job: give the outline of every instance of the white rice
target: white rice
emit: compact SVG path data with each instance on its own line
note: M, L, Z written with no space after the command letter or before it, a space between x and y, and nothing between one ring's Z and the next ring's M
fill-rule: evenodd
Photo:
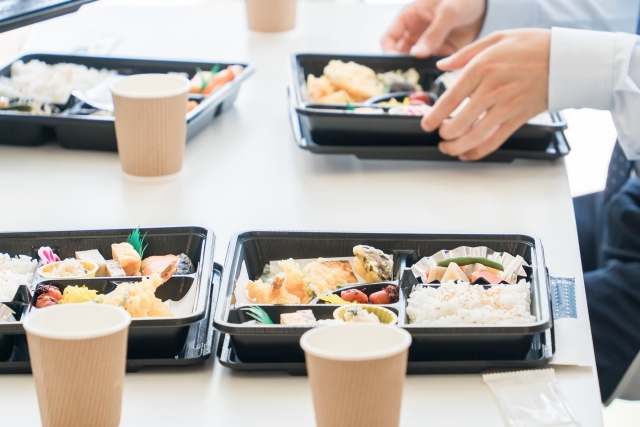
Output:
M49 103L64 104L68 101L70 93L74 88L83 90L90 89L110 75L117 72L104 69L100 70L76 64L62 63L50 65L38 60L31 60L26 64L21 61L14 62L11 67L11 78L0 77L0 95L10 98L32 99L38 101Z
M31 285L38 263L29 256L21 255L11 258L9 254L0 253L0 300L8 301L12 300L20 284Z
M531 315L531 307L530 284L522 279L518 284L502 285L494 285L486 289L480 285L472 285L464 282L458 283L451 281L438 286L415 286L409 297L406 311L411 324L432 324L436 325L453 324L519 324L535 322L536 318Z

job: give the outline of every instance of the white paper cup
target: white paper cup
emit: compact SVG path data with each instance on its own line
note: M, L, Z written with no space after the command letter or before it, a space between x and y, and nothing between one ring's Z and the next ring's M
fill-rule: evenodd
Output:
M190 84L189 80L181 76L165 74L140 74L123 78L112 83L111 88L114 104L115 127L119 154L123 171L128 175L143 177L157 177L177 174L182 168L186 138L186 111Z
M297 0L245 0L249 28L254 31L263 32L281 32L290 30L295 28Z
M128 328L132 318L124 309L111 306L86 303L51 306L34 312L26 317L23 324L26 332L33 375L36 385L42 425L46 427L114 427L120 425L123 386L126 364Z
M406 373L408 350L411 343L411 335L403 329L387 325L373 324L346 324L341 325L313 328L301 337L300 344L305 353L308 375L312 391L317 427L351 427L356 426L379 427L395 427L399 426L403 386Z

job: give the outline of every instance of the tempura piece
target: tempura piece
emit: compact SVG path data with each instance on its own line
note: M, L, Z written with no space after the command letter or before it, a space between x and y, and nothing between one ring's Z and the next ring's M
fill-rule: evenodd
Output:
M285 273L279 273L270 282L265 283L260 279L255 281L251 281L247 284L246 289L249 299L254 300L260 304L299 304L300 300L298 297L289 293L284 285L285 283Z
M287 292L299 298L301 303L305 304L311 301L312 298L304 281L303 273L298 265L292 258L278 262L279 266L284 270L285 284Z
M385 88L371 68L352 62L345 63L339 60L331 60L328 65L324 68L324 74L337 88L345 90L353 98L355 102L362 102L370 98L381 95L385 92Z
M358 281L352 270L351 264L347 261L328 261L320 257L317 261L310 263L305 267L303 271L305 283L307 288L307 292L312 292L316 296L321 295L327 292L335 290L338 285L353 283L357 283Z
M307 79L307 87L310 98L318 102L321 99L338 91L338 88L333 85L329 79L325 76L315 77L314 75L310 74Z
M136 276L140 275L141 262L141 258L139 254L130 243L122 242L124 243L112 244L112 253L113 259L117 260L122 268L128 276Z
M372 283L392 280L393 276L393 257L373 247L364 245L358 245L353 248L353 252L356 257L354 264L355 272L363 278L368 283Z
M101 298L96 298L96 302L100 302L104 304L124 307L130 314L133 318L148 317L173 316L172 312L164 302L155 296L155 290L163 283L161 278L158 274L154 274L148 278L142 278L141 282L129 283L122 283L111 293Z

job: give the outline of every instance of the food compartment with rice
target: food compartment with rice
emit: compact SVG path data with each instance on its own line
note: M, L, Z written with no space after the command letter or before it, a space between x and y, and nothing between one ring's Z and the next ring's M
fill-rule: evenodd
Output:
M145 73L173 73L180 74L191 80L191 89L185 109L185 119L187 123L187 140L195 135L217 116L231 107L237 96L242 82L254 71L249 64L148 60L41 54L29 54L15 60L0 70L0 132L3 144L32 146L54 141L68 148L117 151L112 103L109 84L123 76Z
M172 357L179 353L184 345L189 326L201 320L205 315L209 299L214 239L213 233L201 227L167 227L157 228L80 231L0 233L0 253L6 253L8 257L19 255L32 258L29 265L35 271L30 282L19 285L16 298L20 297L25 305L22 312L28 316L29 310L42 309L60 303L92 302L123 306L134 318L130 332L129 358L147 358ZM0 322L0 339L7 334L25 335L20 320L13 322Z
M524 235L459 235L281 232L255 231L235 235L229 247L221 290L214 319L214 327L229 336L230 345L238 359L246 363L302 363L304 355L298 344L299 337L308 329L325 323L342 322L339 313L364 308L390 311L397 319L397 324L411 332L414 342L410 350L410 361L432 361L525 360L541 334L550 330L551 322L548 282L540 240ZM476 296L493 298L494 311L503 313L492 318L483 312L473 314L481 305L461 306L457 317L435 319L419 315L421 310L432 310L440 293L450 292L455 288L460 293L457 300L467 299L466 291ZM327 283L317 266L322 263L349 262L355 278L344 284L344 277L325 289L317 283ZM438 263L444 250L454 250L452 254L466 253L465 257L451 257L439 278L429 283L411 267L425 267L425 258ZM359 257L354 255L363 246L394 260L380 263L381 259L366 265L368 271L382 265L369 282L362 277L365 273L356 267ZM464 321L465 310L472 315L472 322ZM423 301L424 287L432 300ZM504 284L489 284L499 276ZM437 264L434 271L442 272Z
M291 101L302 129L309 132L314 144L321 146L427 146L434 147L442 140L437 132L424 132L420 126L420 118L429 111L434 102L455 79L455 74L442 76L442 72L434 65L439 58L419 59L407 56L296 54L291 57ZM556 138L556 132L566 129L566 122L561 115L554 113L544 113L523 126L502 145L501 150L545 151Z

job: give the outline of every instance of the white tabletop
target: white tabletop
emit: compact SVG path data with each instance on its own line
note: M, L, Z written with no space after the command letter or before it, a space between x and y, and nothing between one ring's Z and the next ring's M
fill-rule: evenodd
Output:
M142 185L123 178L116 153L65 150L55 145L32 148L0 146L0 180L2 187L0 226L3 230L78 229L189 224L212 228L217 236L215 260L223 263L229 237L239 231L253 229L280 229L405 232L532 233L542 238L548 268L553 275L576 277L579 313L586 338L582 350L593 360L576 231L564 162L517 161L511 164L473 164L397 161L362 161L351 156L317 156L295 147L285 106L289 55L294 52L379 53L379 38L399 9L393 6L301 4L296 31L277 35L252 34L246 30L241 3L223 3L205 7L163 8L150 9L89 7L74 15L38 25L26 50L68 53L93 39L118 36L110 55L186 59L250 61L258 70L243 86L234 108L220 117L188 144L182 176L174 182ZM219 365L212 359L201 366L177 369L149 369L126 375L122 426L276 425L293 426L313 425L313 410L307 379L280 373L236 373ZM493 426L507 425L497 402L479 375L408 376L403 400L402 425ZM603 425L596 373L592 367L555 367L561 389L583 426ZM0 376L0 404L3 425L35 425L39 422L34 384L31 375Z

